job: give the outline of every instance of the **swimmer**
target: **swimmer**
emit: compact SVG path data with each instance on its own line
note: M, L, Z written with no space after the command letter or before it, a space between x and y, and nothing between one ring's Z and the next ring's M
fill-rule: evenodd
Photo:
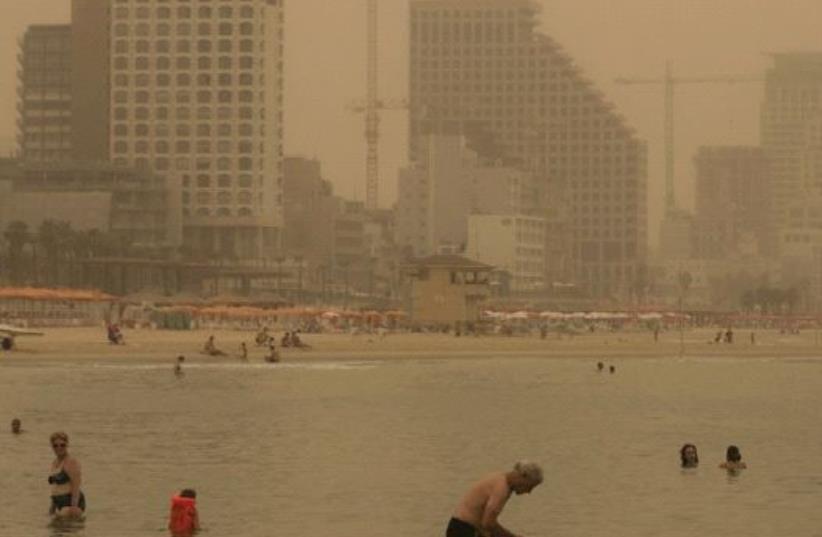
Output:
M741 453L738 447L734 445L729 445L726 451L726 461L720 464L719 467L728 470L732 472L747 468L746 463L742 461Z
M610 367L609 365L609 372L612 374L614 374L616 370L615 366L611 365Z
M528 494L543 481L543 473L541 467L534 463L521 461L516 463L511 471L505 472L498 472L487 476L473 485L459 503L446 529L446 537L477 537L481 535L497 537L514 537L513 533L506 529L497 520L512 492L518 495Z
M686 443L680 448L681 466L683 468L694 468L698 466L699 462L697 450L696 446L694 444Z
M86 506L84 494L80 489L82 482L82 474L79 462L68 453L68 435L64 432L56 432L51 435L50 440L56 459L52 462L48 482L51 486L51 501L50 514L60 517L73 518L80 518L85 510Z
M599 361L601 362L597 362L597 368L598 372L602 372L604 368L604 366L603 362Z
M200 528L198 512L196 506L196 491L192 489L182 489L180 493L172 497L171 504L168 528L174 537L182 537L191 535Z
M174 372L176 376L182 376L184 372L183 371L182 365L185 359L184 355L179 355L175 364L174 368Z
M18 418L14 418L11 422L11 432L14 434L19 434L23 432L22 429L21 420Z

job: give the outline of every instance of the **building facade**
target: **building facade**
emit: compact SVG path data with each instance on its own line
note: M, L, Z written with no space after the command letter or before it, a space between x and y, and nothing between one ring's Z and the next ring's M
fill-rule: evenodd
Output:
M14 166L13 173L0 174L0 181L2 194L0 204L0 229L4 229L13 221L23 221L34 234L45 220L67 222L74 230L111 233L129 247L159 252L167 247L168 228L166 206L167 188L162 177L143 170L117 168L105 163L80 163L72 161L56 162L29 162Z
M813 154L819 154L822 148L818 134L822 119L822 53L785 53L773 55L774 65L766 74L764 99L761 108L760 138L762 147L769 162L771 178L771 216L772 236L778 237L787 224L789 206L811 194L819 187L820 181L807 173L814 171Z
M492 266L497 270L504 270L510 274L510 290L519 293L542 293L545 289L545 251L546 237L545 222L542 218L519 215L476 215L469 216L468 227L468 242L466 252L467 257Z
M192 2L185 0L113 0L110 9L110 153L113 164L150 169L168 180L171 228L176 230L171 238L197 254L230 259L269 259L280 251L282 219L283 33L283 2L279 0L211 0Z
M432 133L462 133L480 156L532 171L545 189L545 216L549 223L548 277L555 281L573 281L598 297L625 294L645 261L647 240L646 189L647 177L646 146L554 40L537 30L539 5L530 0L411 0L409 99L410 103L409 156L412 161L419 159L426 136Z
M110 102L110 32L100 30L110 28L111 7L115 4L110 0L71 0L71 57L72 71L71 75L72 113L72 149L74 158L79 161L101 162L109 160L110 108L104 104Z
M31 25L20 41L19 63L18 110L18 154L23 160L32 162L69 160L72 155L71 27L67 25Z
M538 195L530 174L497 162L483 161L475 151L469 148L463 136L434 134L428 137L416 163L400 171L397 208L397 241L399 245L408 247L413 255L422 256L446 251L463 252L468 240L468 219L471 214L534 214L539 212Z
M758 147L741 146L701 147L694 159L696 174L695 216L697 258L720 259L731 257L741 245L755 242L760 255L774 252L772 230L768 220L771 205L769 163L762 149Z

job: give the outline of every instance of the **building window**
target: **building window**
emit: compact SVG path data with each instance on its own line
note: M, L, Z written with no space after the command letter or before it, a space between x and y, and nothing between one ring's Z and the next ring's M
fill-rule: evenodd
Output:
M190 142L186 140L179 140L175 142L175 151L178 153L186 153L190 152Z
M189 69L191 65L191 61L189 57L179 56L176 59L176 64L178 69Z

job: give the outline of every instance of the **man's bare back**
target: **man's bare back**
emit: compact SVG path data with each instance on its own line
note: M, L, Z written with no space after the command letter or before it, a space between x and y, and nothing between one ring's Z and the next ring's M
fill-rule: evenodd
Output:
M487 527L484 523L493 516L494 522L510 496L511 491L508 485L505 472L498 472L486 476L471 486L456 508L453 516L478 528Z
M543 481L542 470L536 463L521 461L514 465L513 470L506 472L498 472L488 475L472 485L459 503L446 530L446 537L516 537L514 533L506 529L498 522L498 518L512 493L521 494L528 494Z

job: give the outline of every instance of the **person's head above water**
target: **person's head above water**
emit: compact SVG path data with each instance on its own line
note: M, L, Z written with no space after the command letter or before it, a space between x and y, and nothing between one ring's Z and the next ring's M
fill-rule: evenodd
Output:
M518 461L514 466L512 470L509 474L509 484L512 490L517 494L529 493L537 486L543 482L543 469L536 463L528 461Z
M731 462L740 462L742 458L741 453L738 447L734 445L729 445L726 451L726 461Z
M14 418L11 422L11 429L12 433L17 434L18 434L22 431L21 426L21 420L18 418Z
M682 467L696 467L699 462L697 450L695 444L687 443L682 446L680 450L681 464Z
M177 358L177 362L184 362L185 358L183 355L179 355Z
M604 367L604 366L603 362L599 361L601 362L597 362L597 368L598 370L602 370Z

